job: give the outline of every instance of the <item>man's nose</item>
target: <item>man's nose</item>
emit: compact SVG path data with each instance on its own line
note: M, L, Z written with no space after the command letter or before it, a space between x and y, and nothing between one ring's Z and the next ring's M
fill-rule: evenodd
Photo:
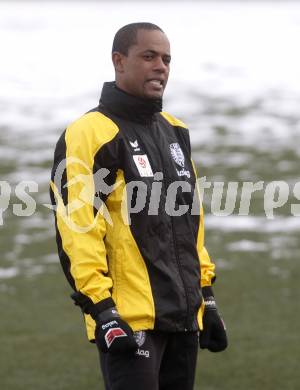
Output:
M158 56L156 59L154 67L154 70L162 72L167 72L168 70L168 64L165 63L162 58Z

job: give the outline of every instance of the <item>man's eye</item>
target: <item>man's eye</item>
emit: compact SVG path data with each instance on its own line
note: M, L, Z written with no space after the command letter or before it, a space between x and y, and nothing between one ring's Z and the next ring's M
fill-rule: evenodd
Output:
M144 59L148 60L152 60L153 59L153 55L144 55Z

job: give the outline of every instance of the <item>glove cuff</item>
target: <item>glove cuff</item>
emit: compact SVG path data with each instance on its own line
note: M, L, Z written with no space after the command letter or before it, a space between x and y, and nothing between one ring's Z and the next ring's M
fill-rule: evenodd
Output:
M211 297L215 297L214 296L213 290L211 286L206 286L202 288L202 294L204 299Z
M81 307L82 311L86 314L90 314L95 321L97 317L100 313L101 313L110 308L111 308L115 307L115 303L111 297L104 299L99 302L95 304L93 302L90 298L78 291L77 291L73 293L72 292L71 297L74 301L75 305L77 305Z
M217 310L217 307L213 292L212 288L211 286L207 286L202 288L202 294L204 298L204 303L206 311L207 310Z
M116 318L119 319L120 317L120 316L115 306L113 307L111 307L97 314L95 318L94 318L97 323L104 323L108 321L112 320Z
M215 300L213 296L211 296L209 297L204 300L205 310L216 310L217 312L217 306Z
M93 319L96 321L101 314L102 313L107 312L113 308L115 308L115 303L112 298L108 298L101 301L94 305L90 313Z

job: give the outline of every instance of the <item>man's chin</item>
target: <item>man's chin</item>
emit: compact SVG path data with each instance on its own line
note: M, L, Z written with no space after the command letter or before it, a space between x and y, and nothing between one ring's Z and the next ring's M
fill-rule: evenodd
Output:
M163 96L164 90L160 91L147 91L144 93L144 97L147 99L161 99Z

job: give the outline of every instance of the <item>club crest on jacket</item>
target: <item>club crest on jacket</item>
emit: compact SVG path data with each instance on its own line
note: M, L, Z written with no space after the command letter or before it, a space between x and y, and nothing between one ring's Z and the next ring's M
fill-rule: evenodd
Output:
M184 155L182 151L182 150L177 142L175 143L170 144L170 149L171 155L174 160L176 163L177 164L183 168L184 166L185 160Z

